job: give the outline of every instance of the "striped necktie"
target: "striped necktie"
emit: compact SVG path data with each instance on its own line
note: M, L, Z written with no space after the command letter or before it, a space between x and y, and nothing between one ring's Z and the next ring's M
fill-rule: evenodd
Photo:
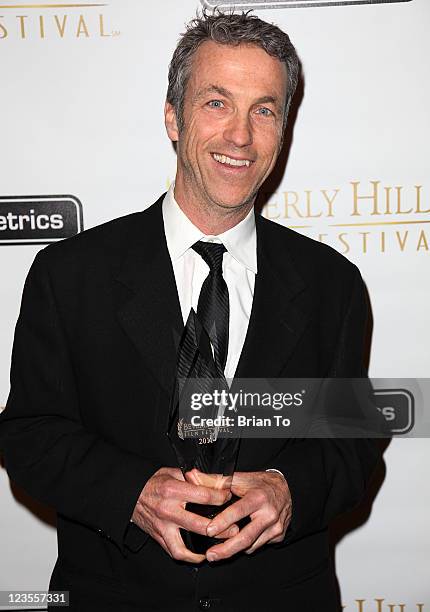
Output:
M202 286L199 297L197 311L197 317L206 331L211 341L214 351L214 359L220 370L224 371L227 358L228 348L229 313L229 298L227 285L222 274L222 267L223 255L226 249L222 244L199 241L192 247L202 258L206 262L210 269L209 273Z

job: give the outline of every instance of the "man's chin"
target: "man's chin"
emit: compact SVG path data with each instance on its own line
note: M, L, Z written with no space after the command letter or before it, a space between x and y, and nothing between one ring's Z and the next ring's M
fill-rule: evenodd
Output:
M241 209L248 206L254 202L256 194L218 194L213 195L211 199L217 206L223 209L232 211Z

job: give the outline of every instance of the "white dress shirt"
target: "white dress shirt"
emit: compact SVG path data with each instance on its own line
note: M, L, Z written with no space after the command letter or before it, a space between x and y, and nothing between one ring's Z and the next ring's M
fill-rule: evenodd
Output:
M191 248L198 240L222 243L227 250L223 257L223 276L228 287L230 312L229 323L228 353L224 373L228 380L234 377L246 335L252 306L257 265L255 217L253 208L242 221L232 228L217 236L206 235L191 222L179 206L174 197L174 182L165 196L162 206L163 219L167 245L173 267L184 324L192 307L197 312L198 299L202 285L209 272L209 267L198 253Z

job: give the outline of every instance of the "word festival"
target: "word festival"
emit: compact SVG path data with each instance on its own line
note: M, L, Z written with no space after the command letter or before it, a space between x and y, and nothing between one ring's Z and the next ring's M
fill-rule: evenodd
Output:
M0 39L16 38L21 39L70 38L85 39L93 37L106 37L117 36L119 32L108 28L105 22L105 18L103 14L91 14L85 15L71 12L70 14L47 14L43 15L25 14L0 16Z
M430 206L425 201L423 186L419 184L407 187L400 185L384 185L379 179L367 182L351 181L347 186L328 189L306 189L302 191L285 191L274 194L264 208L263 213L266 218L281 222L290 227L321 242L327 243L344 254L352 252L367 253L390 253L412 251L423 253L430 251Z

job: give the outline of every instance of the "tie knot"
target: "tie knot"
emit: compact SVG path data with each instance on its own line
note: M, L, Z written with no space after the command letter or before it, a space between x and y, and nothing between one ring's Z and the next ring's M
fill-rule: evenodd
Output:
M222 272L222 267L223 253L227 250L223 244L206 242L202 241L199 241L191 247L202 257L209 267L211 272Z

